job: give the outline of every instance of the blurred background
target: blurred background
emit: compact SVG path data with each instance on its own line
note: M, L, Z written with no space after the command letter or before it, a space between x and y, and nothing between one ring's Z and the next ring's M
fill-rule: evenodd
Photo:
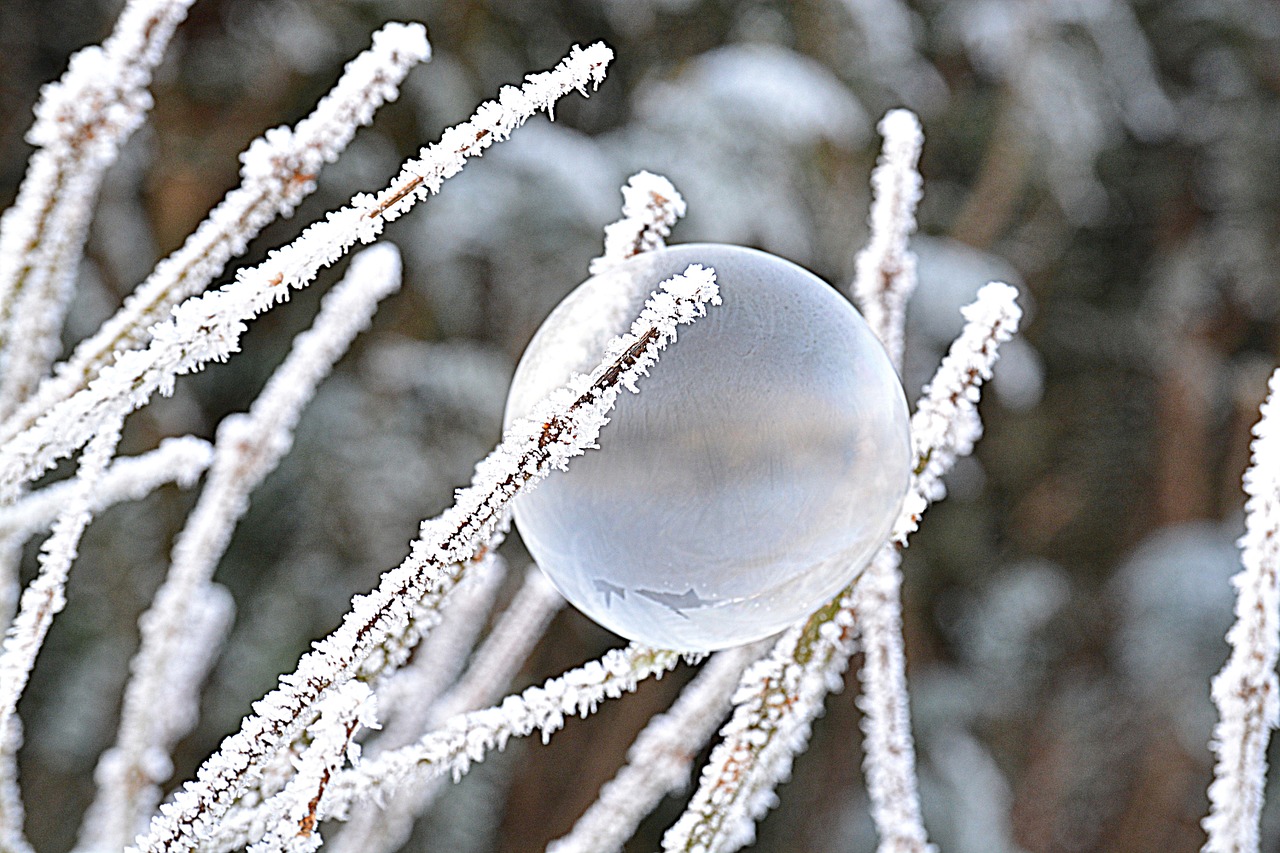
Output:
M926 826L947 853L1198 851L1211 766L1209 680L1226 658L1249 431L1277 357L1280 251L1280 6L1264 0L498 0L307 2L300 0L198 0L157 76L155 112L107 177L66 341L88 334L237 180L237 153L266 128L301 118L385 20L426 22L436 55L322 177L319 193L253 243L248 263L357 191L381 187L402 159L525 72L551 67L571 44L605 39L618 55L600 91L532 121L387 232L407 256L406 280L306 413L293 454L257 494L218 576L237 596L237 625L207 691L202 727L182 744L176 778L184 779L313 639L333 628L351 597L400 560L420 518L439 512L497 438L508 379L523 347L549 309L582 278L620 204L619 185L640 167L666 174L686 196L690 212L671 238L755 245L790 259L845 288L864 240L878 117L896 105L916 110L925 128L917 294L911 309L906 390L913 400L960 324L958 309L990 277L1018 283L1029 311L1023 337L1008 346L982 407L988 433L915 537L905 560L907 649ZM69 593L20 709L28 730L21 761L31 839L42 852L70 848L98 754L111 740L137 618L157 586L193 495L169 488L139 504L114 508L91 526ZM519 742L479 766L423 820L408 850L528 852L565 831L619 764L633 735L690 677L686 668L556 735L549 747ZM759 832L758 851L874 850L862 780L859 720L851 674ZM0 0L0 207L12 201L30 149L22 141L40 84L61 74L70 52L106 36L120 4L114 0ZM130 419L124 453L149 449L165 434L210 434L223 414L247 407L335 274L253 326L243 355L180 383L177 395ZM516 689L599 654L619 641L567 609L535 651ZM627 850L652 850L683 804L670 797ZM1280 789L1265 808L1264 850L1280 850ZM515 536L505 548L517 576L527 561Z

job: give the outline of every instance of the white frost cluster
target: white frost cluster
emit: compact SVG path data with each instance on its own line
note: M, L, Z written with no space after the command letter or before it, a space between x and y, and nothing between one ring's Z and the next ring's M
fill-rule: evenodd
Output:
M174 304L204 290L231 258L244 252L249 241L278 216L288 216L314 188L323 164L336 160L360 126L369 124L377 107L396 98L399 85L411 68L431 55L423 25L392 23L373 35L373 46L351 61L332 91L322 98L312 113L293 127L276 127L251 144L242 155L241 185L227 194L181 248L163 260L95 334L78 344L75 350L0 427L0 442L33 424L41 413L86 387L113 358L116 352L141 346L149 338L149 327L166 319Z
M641 680L662 674L676 666L682 658L678 652L656 650L634 645L611 651L601 658L505 699L500 705L450 718L444 725L410 746L386 752L335 778L333 785L333 815L339 818L356 803L376 802L403 785L420 784L425 780L451 772L456 779L493 749L503 749L510 738L541 732L544 743L572 716L586 716L595 711L600 702L633 691Z
M328 791L331 780L349 760L354 765L360 758L360 747L354 740L360 729L376 727L376 703L372 690L361 682L351 681L335 689L319 703L317 721L308 727L309 743L295 762L296 774L281 792L267 802L267 811L275 818L272 828L258 841L248 848L248 853L312 853L323 844L318 825L330 812Z
M642 821L665 796L688 785L693 760L714 734L720 722L731 707L730 699L744 668L757 658L765 646L762 642L718 652L703 668L668 711L653 717L628 750L627 763L601 790L598 798L576 823L569 834L549 844L546 853L603 853L620 850Z
M888 112L878 126L884 140L882 154L871 178L873 198L869 220L870 236L868 244L858 255L853 291L863 315L886 349L893 364L901 369L904 344L903 334L906 305L917 283L915 254L908 248L908 238L916 229L915 210L922 194L922 179L917 169L924 137L916 116L907 110L898 109Z
M734 713L703 771L699 787L682 816L663 837L663 853L728 853L751 843L755 837L755 822L777 803L776 786L789 777L793 759L807 747L811 723L820 712L827 692L838 689L854 642L854 627L846 593L808 620L784 633L768 656L746 670L733 697Z
M439 141L421 150L420 157L407 161L391 184L376 195L358 194L350 205L309 226L294 242L271 253L257 268L239 270L235 281L216 291L190 298L173 309L173 320L152 328L152 342L146 349L124 353L83 390L50 408L36 423L0 447L0 500L13 497L21 484L35 477L83 444L105 418L122 417L145 403L156 393L168 394L178 376L197 371L210 361L223 361L236 351L247 322L287 298L293 289L307 286L320 269L335 262L358 242L368 243L378 238L384 224L397 218L422 199L438 191L444 180L460 171L466 161L505 137L539 110L550 110L560 96L601 81L613 53L601 43L584 49L576 47L553 71L529 75L521 88L503 87L497 101L482 103L471 120L445 131Z
M1022 312L1017 303L1017 289L1008 284L992 282L980 289L974 302L961 309L967 325L952 345L934 377L926 387L911 421L911 434L917 469L901 516L893 534L896 541L904 542L908 534L915 530L925 505L946 496L942 478L958 457L969 455L983 428L977 412L979 385L991 377L999 345L1015 334Z
M60 332L102 177L123 143L141 123L152 102L147 86L172 34L194 0L131 0L122 12L114 32L101 47L89 46L73 56L61 81L44 86L27 141L37 147L14 204L0 219L0 388L0 416L8 415L40 379L60 350Z
M622 189L624 200L621 219L605 227L604 252L602 256L593 260L588 268L591 274L597 274L622 261L641 253L663 247L676 221L686 213L686 203L669 179L644 170L630 177Z
M1280 721L1280 683L1275 672L1280 651L1280 422L1277 415L1280 369L1270 376L1270 392L1254 430L1252 462L1244 476L1244 489L1248 497L1245 508L1245 535L1239 540L1243 570L1231 581L1237 590L1236 621L1226 636L1232 650L1228 661L1212 683L1212 697L1221 714L1211 742L1216 758L1213 781L1208 790L1212 810L1203 823L1208 836L1203 853L1250 853L1259 849L1259 832L1267 770L1266 754L1271 731Z

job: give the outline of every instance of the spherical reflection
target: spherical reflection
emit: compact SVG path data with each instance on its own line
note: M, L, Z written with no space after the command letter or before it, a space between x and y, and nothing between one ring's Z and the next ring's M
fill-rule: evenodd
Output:
M886 539L908 485L910 458L907 409L900 383L880 344L852 306L821 279L787 261L758 251L727 245L691 244L645 253L583 283L556 308L540 328L521 360L508 399L506 421L519 417L571 375L594 368L610 338L625 331L658 283L696 262L715 269L724 302L688 328L664 352L637 394L622 393L598 445L514 502L515 523L531 554L568 600L599 623L628 638L665 648L711 651L772 635L807 615L846 585Z

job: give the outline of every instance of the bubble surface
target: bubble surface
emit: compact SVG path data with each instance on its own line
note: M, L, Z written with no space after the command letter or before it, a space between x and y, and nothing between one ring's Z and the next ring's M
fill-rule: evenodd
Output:
M690 243L642 254L586 281L564 299L541 326L520 361L508 399L506 422L519 418L573 373L592 370L610 339L625 331L658 283L695 262L715 269L723 300L665 350L636 395L623 392L594 449L513 502L516 525L532 556L568 600L595 621L624 637L667 649L715 650L767 637L802 619L849 583L886 539L908 486L910 462L908 412L901 385L879 342L850 303L819 278L782 258L742 247Z

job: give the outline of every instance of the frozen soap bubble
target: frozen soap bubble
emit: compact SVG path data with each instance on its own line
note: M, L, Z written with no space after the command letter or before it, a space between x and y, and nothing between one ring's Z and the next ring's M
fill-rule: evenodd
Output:
M508 425L571 376L594 368L610 338L624 332L659 283L695 262L714 268L724 302L688 328L664 351L637 394L621 393L597 449L586 453L513 502L516 525L531 554L569 602L617 634L651 645L682 650L715 650L770 636L803 618L848 584L886 539L908 486L910 463L908 412L900 382L879 342L848 301L816 276L777 256L730 245L690 244L644 253L586 281L563 300L538 330L517 368L506 409Z

